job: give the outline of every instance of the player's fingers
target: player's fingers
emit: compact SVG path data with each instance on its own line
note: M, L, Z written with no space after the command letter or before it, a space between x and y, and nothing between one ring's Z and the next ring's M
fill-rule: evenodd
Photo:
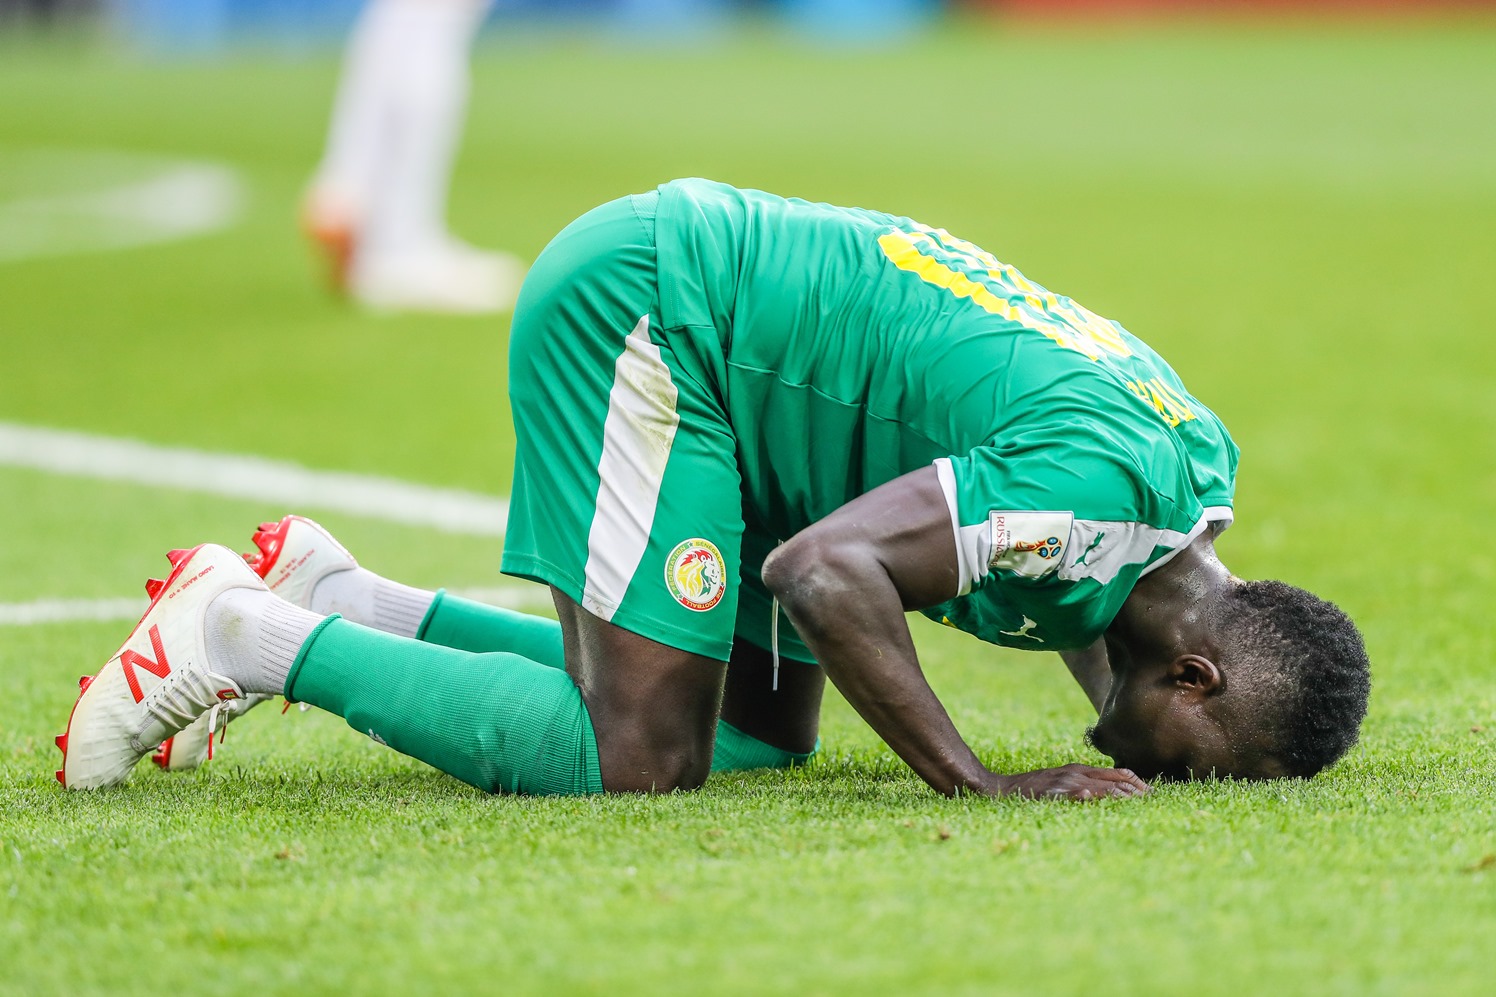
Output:
M1059 768L1024 774L1016 778L1012 792L1031 797L1038 796L1079 801L1085 801L1107 797L1129 798L1151 792L1150 787L1130 770L1094 767L1081 764L1070 764Z
M1111 777L1110 770L1097 770L1089 773L1077 773L1075 778L1046 791L1044 795L1078 801L1087 801L1109 797L1127 798L1142 795L1148 791L1146 786L1141 787L1134 782Z
M1152 787L1129 769L1123 768L1115 768L1110 770L1113 774L1113 778L1133 786L1140 792L1151 792Z
M1103 781L1106 795L1117 797L1130 797L1143 795L1151 791L1150 787L1129 770L1117 770L1103 770L1105 774Z
M1101 783L1094 795L1098 797L1102 796L1127 798L1139 795L1143 792L1132 784L1127 782L1108 781Z
M1085 785L1054 789L1045 795L1077 801L1091 801L1107 797L1126 798L1141 795L1140 791L1126 783L1105 783L1097 782Z
M1137 791L1146 792L1151 791L1151 787L1131 770L1123 768L1107 768L1077 767L1074 771L1081 774L1110 783L1129 786Z

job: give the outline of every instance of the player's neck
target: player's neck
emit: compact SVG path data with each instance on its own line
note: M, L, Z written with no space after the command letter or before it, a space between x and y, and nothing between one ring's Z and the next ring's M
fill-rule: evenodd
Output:
M1159 656L1164 660L1183 653L1201 653L1202 645L1213 644L1212 609L1214 604L1236 581L1215 554L1212 537L1207 534L1196 539L1167 563L1140 579L1125 601L1112 626L1118 636L1147 657Z

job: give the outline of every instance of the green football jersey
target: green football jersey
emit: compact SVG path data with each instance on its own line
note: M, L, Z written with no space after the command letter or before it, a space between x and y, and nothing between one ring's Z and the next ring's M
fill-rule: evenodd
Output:
M710 370L736 434L747 529L781 541L881 483L934 463L950 509L960 583L950 600L925 614L994 643L1026 649L1077 648L1098 639L1141 574L1163 563L1213 522L1229 522L1238 451L1219 419L1187 391L1174 371L1151 349L1116 323L1038 285L978 246L904 217L785 198L702 180L663 184L655 226L663 336L710 342Z

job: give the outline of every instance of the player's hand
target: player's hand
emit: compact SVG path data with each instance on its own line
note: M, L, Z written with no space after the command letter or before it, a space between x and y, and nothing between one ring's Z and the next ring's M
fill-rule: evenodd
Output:
M1109 797L1125 797L1140 796L1151 791L1151 787L1130 770L1119 768L1102 768L1078 764L1070 764L1061 767L997 777L998 791L1003 795L1019 795L1032 798L1042 797L1084 801Z

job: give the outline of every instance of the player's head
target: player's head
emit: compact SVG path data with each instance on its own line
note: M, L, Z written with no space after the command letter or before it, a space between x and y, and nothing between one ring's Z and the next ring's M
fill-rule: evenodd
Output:
M1208 606L1205 628L1212 636L1200 652L1150 662L1121 640L1107 639L1114 666L1114 682L1099 719L1087 737L1118 764L1147 777L1204 778L1212 775L1257 778L1312 776L1341 757L1357 740L1370 689L1369 663L1360 634L1351 619L1331 603L1280 581L1234 581Z

